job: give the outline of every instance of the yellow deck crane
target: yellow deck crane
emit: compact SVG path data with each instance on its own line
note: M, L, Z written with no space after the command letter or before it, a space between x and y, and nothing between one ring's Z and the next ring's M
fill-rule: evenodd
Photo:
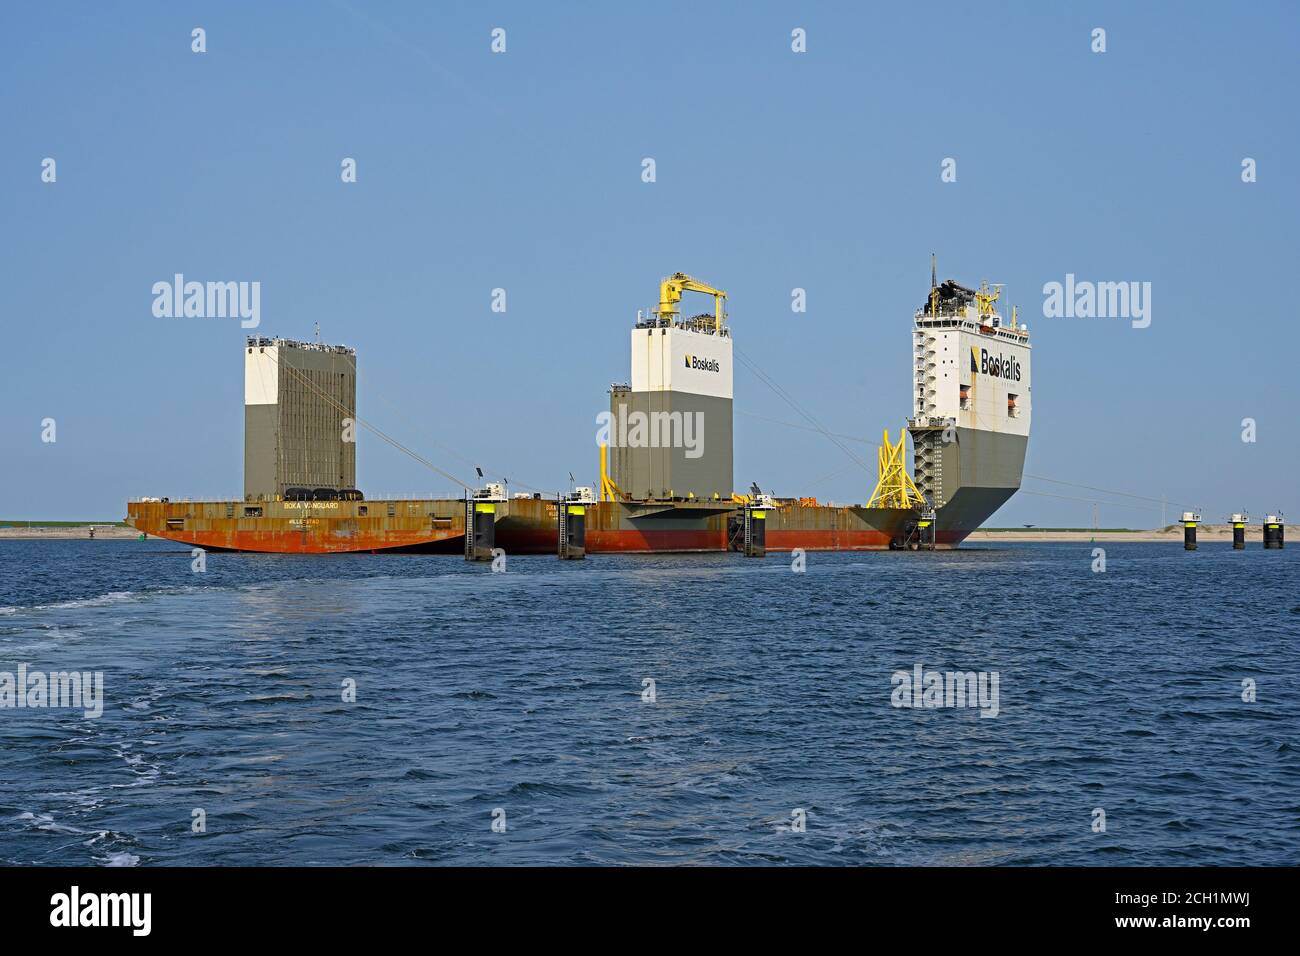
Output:
M997 282L991 290L986 280L981 280L980 289L976 291L975 295L978 317L983 325L985 319L991 319L994 314L994 305L1000 297L1003 285Z
M656 311L661 321L672 323L680 314L677 304L681 300L683 291L695 291L713 296L715 309L714 314L714 332L720 333L726 317L725 306L726 292L712 287L683 273L678 272L661 280L660 302Z

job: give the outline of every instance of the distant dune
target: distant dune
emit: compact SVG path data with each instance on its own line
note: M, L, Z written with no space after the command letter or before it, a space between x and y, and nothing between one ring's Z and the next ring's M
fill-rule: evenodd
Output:
M1010 541L1122 541L1183 542L1183 526L1176 524L1164 528L1143 530L1044 529L978 530L967 538L967 542ZM1232 525L1204 523L1198 526L1197 541L1230 541L1232 537ZM1262 528L1257 522L1247 527L1246 544L1262 545ZM1294 536L1300 525L1285 525L1284 539L1297 540Z
M90 529L94 527L94 540L136 538L140 534L134 528L110 523L87 523L83 524L45 523L33 521L29 524L16 522L0 525L0 539L90 539Z

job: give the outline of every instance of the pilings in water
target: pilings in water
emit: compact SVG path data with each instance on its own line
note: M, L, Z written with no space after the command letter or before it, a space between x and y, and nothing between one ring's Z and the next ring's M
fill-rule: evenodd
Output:
M1201 519L1200 513L1188 511L1183 513L1181 519L1184 529L1184 546L1185 550L1191 551L1197 549L1197 527Z
M766 553L765 533L766 527L766 507L759 507L749 503L744 506L743 521L743 535L742 552L746 557L759 558L765 557Z
M561 560L579 560L585 558L585 537L586 505L591 502L584 497L570 497L557 501L557 520L558 524L557 555Z
M932 509L923 513L917 523L917 530L920 549L933 551L935 547L935 536L937 514Z
M465 499L465 560L470 561L493 561L495 546L495 538L496 500L472 496Z
M1281 515L1267 515L1263 522L1263 545L1266 550L1280 549L1284 548L1284 524Z
M1248 515L1241 513L1235 513L1230 517L1233 535L1232 546L1234 550L1245 550L1246 526L1249 520Z

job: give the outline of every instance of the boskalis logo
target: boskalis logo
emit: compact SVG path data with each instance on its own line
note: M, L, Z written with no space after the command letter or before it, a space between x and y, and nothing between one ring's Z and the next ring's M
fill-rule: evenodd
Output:
M685 362L685 367L692 369L714 372L720 372L720 365L717 359L705 359L687 354L684 356Z
M992 355L985 349L971 346L971 371L1013 381L1021 381L1021 365L1014 357L1001 355Z

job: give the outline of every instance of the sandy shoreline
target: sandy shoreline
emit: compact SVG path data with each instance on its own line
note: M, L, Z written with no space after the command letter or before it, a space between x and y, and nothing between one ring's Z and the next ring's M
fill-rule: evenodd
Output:
M0 527L0 539L36 539L47 540L70 539L90 539L90 527L94 528L94 539L135 539L140 533L133 528L94 524L59 527L48 527L34 526L30 527L14 526Z
M1067 531L1047 529L1040 531L1030 529L1007 531L975 531L966 539L967 543L1047 541L1054 542L1103 541L1126 542L1160 542L1183 543L1184 533L1181 526L1164 529L1121 531ZM1202 524L1197 531L1197 542L1229 542L1233 539L1231 525L1218 525ZM1257 523L1246 528L1246 544L1262 546L1262 529ZM1283 536L1292 540L1300 526L1287 525Z

